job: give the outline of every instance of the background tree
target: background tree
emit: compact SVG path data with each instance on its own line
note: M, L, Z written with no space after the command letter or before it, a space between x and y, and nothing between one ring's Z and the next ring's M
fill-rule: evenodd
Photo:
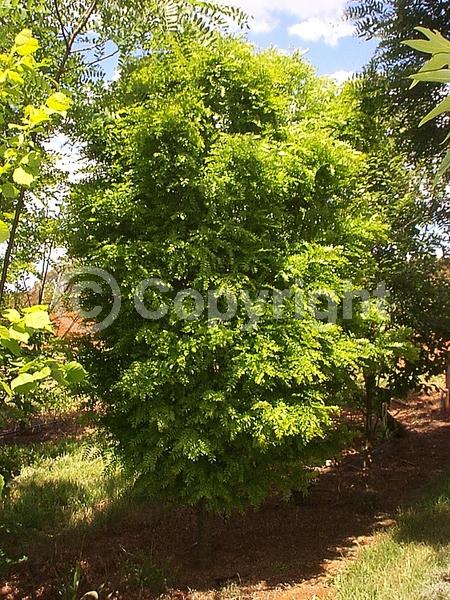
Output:
M443 121L430 121L419 130L416 125L426 113L432 110L442 97L443 86L418 86L411 88L408 77L419 70L423 62L420 56L410 47L403 45L403 41L416 37L415 28L420 26L433 30L438 30L445 35L450 33L450 6L446 0L353 0L349 3L348 15L355 23L358 35L367 39L374 39L379 43L374 56L366 68L363 98L366 112L390 129L390 133L398 142L399 150L407 149L411 161L419 162L423 159L428 162L430 157L436 155L442 156L443 150L441 144L446 136Z
M446 350L450 327L449 319L450 293L448 258L450 223L449 197L443 179L440 186L433 188L433 180L446 150L443 143L446 133L445 118L427 121L419 130L418 124L426 113L443 100L445 92L442 86L411 86L411 76L424 65L417 52L403 42L416 36L418 45L422 43L414 29L418 24L445 32L449 30L450 16L448 2L390 0L383 2L364 1L350 3L348 14L356 24L359 35L378 41L378 47L362 78L348 87L356 102L354 113L349 118L350 133L359 148L369 154L371 167L369 186L383 206L391 226L391 243L375 250L382 278L392 293L391 311L396 324L415 330L422 358L401 374L400 387L414 389L422 379L442 372L447 358Z

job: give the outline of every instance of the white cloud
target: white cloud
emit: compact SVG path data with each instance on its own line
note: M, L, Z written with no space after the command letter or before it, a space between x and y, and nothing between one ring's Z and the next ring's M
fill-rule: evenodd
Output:
M344 83L350 79L354 76L354 72L342 70L341 70L328 75L327 76L335 81L339 85Z
M119 80L121 76L121 70L119 67L115 67L111 79L114 83L115 82Z
M327 20L338 21L343 12L348 0L222 0L226 4L233 4L240 7L253 18L250 24L251 30L255 32L266 32L274 29L279 22L280 17L290 16L301 24L311 19Z
M276 20L271 19L267 19L261 18L263 19L252 18L250 25L251 31L255 33L266 33L272 31L276 26Z
M336 46L339 40L343 38L352 36L354 32L354 27L351 23L339 18L331 19L313 17L294 25L289 28L290 35L294 35L299 37L304 40L313 42L322 41L331 46Z

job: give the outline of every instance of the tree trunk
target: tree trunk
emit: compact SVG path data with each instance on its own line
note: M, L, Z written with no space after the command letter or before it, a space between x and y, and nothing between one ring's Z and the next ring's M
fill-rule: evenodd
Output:
M210 531L208 526L209 518L209 514L203 503L197 509L197 529L196 552L196 562L200 568L206 568L211 561L211 543Z
M366 437L365 454L365 468L369 468L371 464L372 460L371 454L374 430L373 424L374 410L376 402L376 379L375 375L364 373L365 389L365 433Z
M18 226L25 201L25 189L22 189L18 198L15 210L14 218L5 254L0 282L0 304L3 300L7 280L8 272L10 266L12 254L14 248Z
M373 437L373 418L375 413L376 393L376 379L374 375L368 374L364 374L365 388L365 427L366 437L368 441L372 441Z

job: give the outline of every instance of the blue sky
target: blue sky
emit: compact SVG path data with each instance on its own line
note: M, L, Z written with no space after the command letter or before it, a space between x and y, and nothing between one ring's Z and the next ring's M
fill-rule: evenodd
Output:
M320 74L338 74L336 79L343 79L347 75L361 70L371 57L376 47L375 43L361 40L355 37L352 24L345 20L343 15L347 0L223 0L227 4L231 3L240 7L251 16L249 38L260 47L275 46L287 51L299 48L308 50L306 57L316 66Z
M375 52L376 43L362 40L355 36L353 25L344 18L344 11L348 0L221 0L225 5L233 4L240 7L250 16L248 38L260 48L275 46L284 51L290 52L296 49L306 50L305 58L315 66L319 74L332 76L340 83L361 70ZM108 79L117 77L117 57L103 63Z

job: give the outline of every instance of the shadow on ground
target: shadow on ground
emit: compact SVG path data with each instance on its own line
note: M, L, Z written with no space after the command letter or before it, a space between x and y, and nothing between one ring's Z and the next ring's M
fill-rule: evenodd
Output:
M356 450L349 452L338 466L328 468L322 472L310 496L299 506L274 497L258 510L235 516L227 522L215 517L211 524L212 545L209 565L201 569L196 566L194 545L196 529L196 515L190 510L166 510L143 504L126 508L121 504L103 523L80 535L75 532L52 539L48 553L30 554L29 562L10 568L8 583L0 597L21 599L38 597L44 599L58 598L54 581L80 559L83 570L83 590L103 588L104 597L113 590L122 589L123 593L107 597L134 600L149 598L160 592L161 585L180 590L208 590L222 586L231 581L243 582L247 588L273 589L283 585L295 585L333 572L341 558L350 554L375 531L391 523L397 507L416 499L421 489L439 475L447 471L450 446L450 420L439 412L433 399L419 398L406 407L402 405L397 416L411 430L407 438L384 441L375 451L373 466L368 477L364 472L362 455ZM446 532L440 519L450 519L449 507L443 504L441 514L424 516L436 519L436 543L450 543L448 539L439 539L439 530ZM181 598L186 594L179 590L174 597ZM414 535L420 535L420 527L415 526ZM400 535L408 536L407 528Z

